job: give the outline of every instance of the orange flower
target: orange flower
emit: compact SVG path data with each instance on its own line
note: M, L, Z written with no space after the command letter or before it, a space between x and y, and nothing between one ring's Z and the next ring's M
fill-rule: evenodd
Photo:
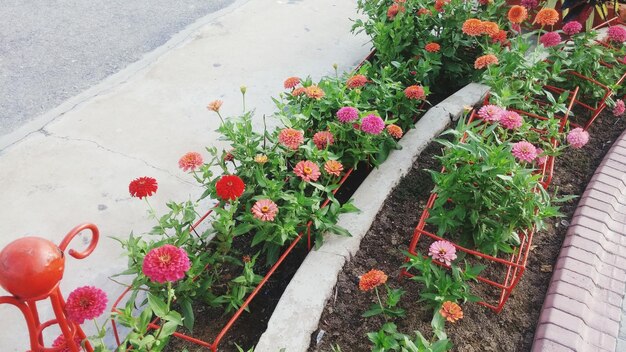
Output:
M301 81L300 78L296 77L288 77L284 82L284 88L287 89L292 89L296 87Z
M382 271L373 269L368 272L360 277L359 286L360 290L364 291L368 291L374 288L386 283L388 276Z
M451 1L449 0L436 0L435 3L434 8L435 6L436 11L441 12L439 13L444 12L443 6L449 3Z
M335 160L329 160L324 164L324 169L329 175L340 176L341 172L343 171L343 167L342 163Z
M500 30L497 35L495 35L491 36L492 42L494 43L498 43L502 45L507 45L507 31L503 30Z
M386 127L387 132L392 136L397 139L399 139L402 137L403 133L402 128L394 124L391 124Z
M394 3L389 7L387 13L387 18L388 16L389 20L393 20L398 13L400 12L404 12L405 10L404 6L397 4L399 3Z
M482 21L478 19L473 19L473 18L465 21L462 26L462 31L466 34L472 36L478 36L482 34L483 33L482 26Z
M363 87L368 81L367 77L363 75L359 74L358 74L349 78L346 82L346 86L351 89Z
M325 96L325 94L323 90L317 86L315 85L311 85L305 89L304 93L310 98L318 100Z
M437 43L432 42L425 45L425 50L429 52L435 53L440 51L440 45Z
M499 64L498 59L495 55L489 54L478 57L475 61L474 66L477 69L482 69L490 65L495 64Z
M438 312L448 321L453 323L463 318L463 312L460 306L454 302L447 301L443 303L442 308Z
M306 92L306 88L304 87L299 87L297 88L296 88L291 92L292 96L299 96L305 93Z
M430 10L426 8L420 8L417 13L419 16L424 15L430 15L432 14Z
M208 109L215 112L219 112L220 109L223 103L221 100L214 100L207 105L207 109Z
M537 14L533 23L537 23L543 26L546 25L553 25L557 23L559 19L559 15L557 11L555 9L551 8L542 8Z
M519 24L526 20L528 16L528 12L526 8L523 6L517 5L513 5L509 10L507 15L510 22L514 23Z
M481 23L481 28L482 34L486 34L490 36L492 36L497 35L500 29L497 23L488 21L486 21Z

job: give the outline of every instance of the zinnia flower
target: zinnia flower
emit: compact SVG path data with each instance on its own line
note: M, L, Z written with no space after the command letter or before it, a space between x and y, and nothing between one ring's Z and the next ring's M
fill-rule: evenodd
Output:
M234 149L231 149L231 151L225 152L224 157L223 155L223 160L226 162L233 161L234 159L234 154L233 156L232 151L234 151Z
M254 217L262 221L274 221L275 216L278 212L278 208L276 204L271 200L267 199L263 199L257 201L253 206L251 211L252 211Z
M478 36L482 34L483 33L482 26L482 20L472 18L467 20L463 23L462 28L463 33L464 33L471 36Z
M389 20L393 20L398 13L400 12L404 12L405 10L405 8L401 5L397 3L395 3L390 6L389 7L387 11L387 16Z
M325 92L322 89L315 85L311 85L311 86L305 88L305 89L304 93L310 98L318 100L325 96Z
M438 43L432 42L425 45L425 50L429 52L435 53L440 51L440 46Z
M188 152L181 157L178 162L179 167L184 171L192 170L192 171L199 167L203 164L203 159L200 153L194 152Z
M284 82L284 88L287 89L292 89L296 87L301 81L299 77L288 77Z
M358 74L349 78L346 82L346 86L351 89L363 87L368 82L367 77L363 76L365 75Z
M58 352L71 352L71 351L67 345L64 334L60 334L54 341L53 340L52 347L65 347L56 351ZM83 349L81 345L81 339L79 336L75 335L74 340L75 344L79 347L79 351L83 351Z
M241 178L235 175L224 175L217 181L215 186L217 195L224 200L234 200L240 197L243 193L245 189L245 184Z
M478 0L478 2L479 4L484 6L487 5L491 4L494 1L492 0Z
M451 301L447 301L443 303L442 308L438 312L449 322L454 323L459 320L463 318L463 312L461 308L457 303Z
M402 128L394 124L391 124L386 127L387 132L392 136L397 139L400 139L403 135L403 133Z
M278 137L279 143L288 148L292 150L297 150L303 142L304 138L303 132L301 131L290 128L286 128L281 130Z
M359 114L357 109L353 107L343 107L338 110L337 114L336 114L340 122L345 123L351 122L358 119L359 118Z
M618 116L622 115L626 111L626 107L624 102L622 99L618 99L616 102L614 109L612 111L613 115L617 117Z
M363 291L368 291L386 283L388 276L382 271L373 269L368 272L362 275L359 280L359 289Z
M142 271L144 275L154 282L161 283L177 281L185 277L185 273L190 269L191 265L187 254L185 250L170 244L165 244L163 246L151 249L144 258L142 266Z
M332 133L328 131L321 131L316 133L313 137L313 141L317 148L321 150L326 148L326 146L331 145L334 143L334 138Z
M567 138L568 143L574 148L576 149L580 149L581 148L588 143L589 139L589 133L581 128L580 127L572 130L568 133Z
M329 175L340 176L340 175L343 170L343 166L341 162L334 160L329 160L324 164L324 169Z
M564 33L571 36L579 33L582 29L582 25L580 22L576 21L570 21L563 26L562 29Z
M141 199L144 197L150 196L157 191L158 187L156 179L149 177L140 177L130 182L129 187L129 191L132 196Z
M497 23L488 21L486 21L481 23L481 28L482 34L485 34L491 37L499 34L500 29Z
M521 141L514 144L512 148L512 153L515 157L521 161L532 162L538 155L536 147L532 144L526 141Z
M551 8L542 8L537 14L533 23L537 23L543 26L548 25L552 26L553 25L557 23L559 19L559 15L557 11L555 9Z
M506 45L508 41L507 40L507 31L503 30L499 30L497 34L492 36L491 37L492 43L498 43L502 45Z
M215 112L219 112L220 109L223 103L223 101L219 100L214 100L207 105L207 109L208 109Z
M528 9L532 9L538 6L538 0L521 0L520 4L526 8Z
M517 5L513 5L509 10L507 16L509 21L513 23L520 24L526 20L528 16L528 12L526 7Z
M362 119L361 124L361 130L367 133L371 134L376 135L380 134L385 127L384 121L378 116L373 114L370 114Z
M539 148L536 149L537 157L535 160L538 166L542 166L546 163L548 156L544 154L544 153L543 149Z
M295 89L291 92L292 97L293 96L299 96L305 93L306 92L306 88L304 87L299 87Z
M425 91L423 87L418 85L411 85L404 90L404 94L408 99L415 100L421 100L425 99Z
M561 42L561 38L560 33L552 31L554 32L549 32L542 35L539 40L544 47L549 48L547 47L552 47L557 45Z
M444 8L443 7L451 1L449 0L436 0L435 3L434 8L435 6L436 11L440 12L440 13L444 12Z
M443 240L438 241L434 242L429 246L429 252L428 254L433 260L450 265L452 261L457 258L456 249L453 244L447 241Z
M96 318L102 314L106 308L108 300L104 291L98 288L91 286L84 286L76 289L69 294L65 306L65 310L68 319L76 323L81 324L86 320L91 320Z
M297 163L293 170L296 175L306 182L317 181L317 180L321 174L318 165L310 161L306 160L307 161L301 161Z
M482 69L488 66L499 63L498 59L495 55L491 54L487 54L479 57L475 60L474 67L477 69Z
M622 43L626 41L626 29L620 26L610 26L608 30L608 36L609 40L614 42L621 43Z
M504 110L500 107L495 105L485 105L478 110L478 116L484 120L490 122L494 122L499 120L501 115Z
M524 121L522 117L517 113L513 111L503 110L499 118L499 122L504 128L512 130L516 129L522 126Z
M257 154L254 159L255 162L262 165L263 164L265 164L268 160L268 159L267 155L261 154Z
M419 17L420 16L424 15L428 15L432 14L430 10L426 8L420 8L417 13Z

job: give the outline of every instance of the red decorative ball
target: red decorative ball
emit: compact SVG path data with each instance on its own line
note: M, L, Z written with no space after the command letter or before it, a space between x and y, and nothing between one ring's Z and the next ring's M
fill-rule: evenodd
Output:
M65 260L63 252L52 242L43 238L35 237L25 237L16 240L7 245L0 253L0 286L13 295L22 299L32 299L47 295L54 289L63 276Z

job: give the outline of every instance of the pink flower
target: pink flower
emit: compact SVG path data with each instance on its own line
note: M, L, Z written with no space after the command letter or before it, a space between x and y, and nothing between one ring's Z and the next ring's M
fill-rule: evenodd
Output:
M570 21L563 26L562 29L564 33L571 36L579 33L582 29L582 25L580 22L576 21Z
M271 200L267 199L263 199L256 202L253 206L251 210L254 217L262 221L274 221L275 216L278 212L278 208L276 204Z
M590 137L588 132L579 127L572 130L568 133L567 138L568 143L574 148L576 149L580 149L581 148L588 143Z
M340 176L340 175L343 170L343 166L341 162L334 160L329 160L325 163L324 168L324 170L330 175L336 176Z
M343 107L338 110L337 115L338 118L340 122L345 123L351 122L358 119L359 115L358 111L356 108L350 107Z
M478 113L477 113L479 117L486 121L493 122L498 121L502 112L505 110L500 107L495 105L485 105L479 109Z
M521 33L521 25L517 23L512 23L511 25L511 29L516 32Z
M326 148L326 146L331 145L334 143L334 138L332 133L328 131L321 131L316 133L313 137L313 141L317 148L321 150Z
M286 128L281 130L278 137L280 143L286 147L293 150L297 150L302 143L304 139L303 132L301 131L290 128Z
M91 320L96 318L102 314L106 308L108 300L106 294L101 289L90 286L84 286L76 289L69 294L66 302L65 309L68 319L76 323L81 324L86 320Z
M560 34L556 32L548 32L541 36L539 40L544 47L549 48L547 47L552 47L557 45L560 44L561 40L562 40Z
M618 116L622 115L626 111L626 107L624 102L622 99L618 99L616 102L614 109L612 111L613 115L617 117Z
M56 351L58 352L71 352L69 348L65 339L64 335L60 334L54 341L53 340L52 347L65 347L63 348ZM83 349L81 345L81 338L76 335L75 334L74 340L75 344L79 347L79 351L83 351Z
M373 114L371 114L362 119L361 124L361 130L367 133L377 135L381 133L385 127L384 121L380 117Z
M186 252L184 249L168 244L159 247L151 249L144 258L142 269L144 275L148 277L151 281L159 283L174 282L184 278L185 274L190 268L190 261Z
M304 181L307 182L315 181L319 178L320 174L319 166L312 162L307 160L308 161L301 161L297 163L294 169L294 173Z
M195 152L188 152L181 157L178 162L179 166L183 171L194 170L199 167L203 164L203 158L199 153Z
M521 0L520 4L528 9L532 9L538 6L538 0Z
M621 43L625 42L626 40L626 29L620 26L610 26L608 30L608 36L609 40L614 42Z
M457 257L456 253L456 249L453 244L449 242L444 240L440 240L432 243L429 248L429 251L428 255L432 257L436 261L450 265L452 261L456 259Z
M499 118L499 123L505 128L513 130L521 127L524 121L522 117L517 113L513 111L503 110Z
M532 162L538 155L536 147L532 144L526 141L521 141L514 144L512 148L512 153L517 159L521 161Z
M537 157L535 160L538 166L542 166L546 163L548 156L542 153L545 152L540 148L538 148L536 149Z

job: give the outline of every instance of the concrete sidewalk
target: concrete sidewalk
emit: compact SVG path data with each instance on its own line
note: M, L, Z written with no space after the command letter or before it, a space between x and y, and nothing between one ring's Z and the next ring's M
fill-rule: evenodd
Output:
M106 289L112 302L122 289L106 278L124 269L126 263L118 244L107 236L127 236L132 230L137 234L149 230L153 223L147 216L146 202L130 197L127 184L136 177L153 176L159 181L159 191L149 200L159 213L164 211L166 201L194 199L203 190L196 186L192 178L178 169L177 160L187 151L203 152L206 145L219 145L215 131L219 120L206 110L206 104L213 99L224 99L223 115L231 115L241 111L240 85L247 85L247 106L257 108L256 119L275 111L270 97L280 94L284 78L294 75L319 77L332 71L332 64L337 63L340 70L349 70L368 53L367 38L350 34L351 21L356 15L356 1L322 0L251 0L237 2L232 6L199 21L203 26L194 25L144 59L37 120L17 133L0 140L0 179L2 183L0 221L0 249L16 238L28 235L37 235L59 242L68 230L82 222L92 222L99 226L102 238L94 254L82 262L69 258L62 290L66 293L79 286L93 285ZM23 320L14 308L0 307L0 346L2 351L22 351L28 348ZM70 245L81 247L80 239Z

